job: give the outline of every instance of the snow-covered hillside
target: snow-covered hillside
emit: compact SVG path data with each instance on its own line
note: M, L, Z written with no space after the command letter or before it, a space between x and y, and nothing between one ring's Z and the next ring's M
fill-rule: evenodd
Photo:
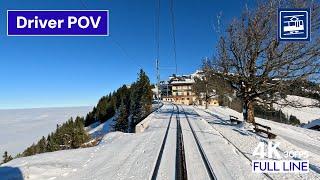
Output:
M13 178L36 179L69 179L128 179L149 179L149 175L153 168L161 142L164 129L169 120L170 113L166 114L153 113L148 118L153 119L153 123L145 133L137 134L115 132L107 133L97 147L83 148L84 149L67 150L41 154L23 158L16 159L0 166L0 177L7 179Z
M208 179L208 172L199 149L199 144L206 157L206 162L209 163L217 179L268 179L267 177L274 179L320 179L320 132L257 118L257 122L271 127L271 131L278 136L273 141L282 143L279 149L282 155L287 150L295 150L308 152L310 164L309 172L304 174L291 173L281 174L277 173L263 174L251 173L251 161L257 158L252 155L254 149L260 141L265 143L269 140L262 135L253 132L251 126L244 126L230 125L227 120L231 114L242 120L242 115L234 110L224 107L212 107L208 110L204 110L203 107L181 106L176 106L165 104L160 111L156 111L147 117L148 125L143 132L134 134L130 133L112 132L105 135L100 143L94 147L40 154L28 157L18 158L0 166L0 176L4 179L16 178L33 179L72 179L150 179L158 166L157 179L175 179L177 163L176 158L179 151L177 150L178 124L180 124L183 137L184 151L187 175L188 179ZM163 158L157 167L158 157ZM102 127L96 129L103 130L103 124ZM166 146L161 146L164 141ZM198 140L196 144L195 134Z
M320 108L314 107L308 107L296 108L289 106L284 106L276 105L275 103L274 107L277 109L281 109L281 110L284 114L288 116L293 115L297 117L300 121L300 123L304 123L307 124L307 123L317 119L320 119ZM295 103L295 102L305 106L312 105L316 104L317 102L316 100L309 98L302 97L298 96L288 95L287 97L287 101Z
M98 122L94 123L88 127L86 127L86 131L89 133L92 138L97 138L103 136L112 131L113 131L113 127L115 123L115 117L113 117L102 123Z
M38 141L42 136L45 136L56 129L56 124L60 124L66 121L71 117L80 116L85 116L93 107L62 107L60 108L45 108L23 109L18 109L0 110L0 125L1 129L0 134L0 151L1 155L4 151L8 151L10 154L14 155L21 152L29 146L34 142Z

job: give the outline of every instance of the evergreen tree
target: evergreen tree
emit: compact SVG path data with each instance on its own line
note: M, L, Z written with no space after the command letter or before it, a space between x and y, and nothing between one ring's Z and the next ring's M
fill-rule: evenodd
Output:
M120 109L119 116L117 119L117 121L114 128L115 128L116 132L117 131L127 132L128 130L128 111L126 107L126 106L123 101L122 102L119 109Z
M39 142L38 141L39 153L43 153L46 152L47 142L46 138L43 136Z
M56 139L56 135L53 134L55 133L51 133L51 135L48 135L47 140L47 148L46 146L47 152L51 152L59 150L60 147L59 146L55 139Z
M134 126L138 123L146 116L151 112L152 108L152 92L149 78L148 77L142 69L141 68L138 79L136 83L132 84L131 89L131 94L130 98L131 104L130 111L131 109L131 120L129 125L130 129L131 133L134 129Z
M153 95L152 91L152 87L150 83L150 81L148 77L142 69L140 71L139 78L139 82L142 89L142 95L141 99L142 107L143 116L145 116L151 113L152 109L152 95Z
M293 125L300 125L300 121L296 116L290 115L289 119L289 123Z
M133 83L131 87L130 105L131 103L130 110L131 116L131 120L129 124L129 131L132 132L132 131L134 128L134 127L138 121L138 120L142 118L141 107L142 109L141 102L141 90L138 83Z
M71 144L71 148L79 148L81 145L89 140L89 136L88 135L84 128L84 119L81 117L77 117L74 123L73 131L72 132L72 136L73 138Z
M96 114L97 110L95 106L92 111L87 114L85 120L85 126L89 126L89 125L94 123L98 121L96 117Z
M140 122L143 118L150 114L152 110L152 87L149 79L145 72L141 69L138 75L137 81L132 84L129 89L126 85L124 85L116 91L107 95L102 97L99 101L96 107L94 107L92 111L88 113L84 121L85 126L88 126L98 121L103 122L113 117L118 112L120 117L119 120L128 119L129 121L126 126L128 126L129 131L132 132L136 124ZM119 128L123 131L125 129ZM121 122L121 124L125 122Z
M13 159L11 155L9 155L7 151L5 151L3 157L2 155L3 159L2 163L6 163L12 160Z

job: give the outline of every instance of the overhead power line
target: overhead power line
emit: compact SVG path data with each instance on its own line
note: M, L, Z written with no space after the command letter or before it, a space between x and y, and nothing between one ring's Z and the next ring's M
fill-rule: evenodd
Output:
M139 69L143 69L141 65L136 62L129 54L126 50L120 43L110 36L108 38L110 39L112 43L116 45L122 52L132 64L136 65ZM84 9L89 9L85 1L84 0L80 0L81 4L82 5Z
M170 2L170 6L171 20L172 28L173 44L174 57L175 67L175 68L176 73L175 71L176 75L178 71L177 66L176 50L176 41L175 26L175 22L174 7L174 0L169 0Z
M154 0L156 1L155 6L155 13L156 11L155 16L155 38L156 54L156 59L159 59L160 57L160 13L161 5L160 0Z
M160 0L154 0L156 1L155 6L155 37L156 55L156 72L157 78L157 92L158 106L158 110L160 106L160 71L159 67L160 51L160 9L161 7Z

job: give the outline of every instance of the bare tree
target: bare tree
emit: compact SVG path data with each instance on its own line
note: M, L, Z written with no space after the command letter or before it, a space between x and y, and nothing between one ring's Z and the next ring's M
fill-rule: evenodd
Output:
M319 59L320 51L319 4L313 1L302 1L298 0L286 1L270 0L257 3L257 8L252 10L246 9L240 18L233 21L229 26L225 34L220 39L217 48L218 56L213 60L215 73L222 77L231 84L232 88L236 91L238 97L242 99L243 103L243 112L244 120L251 123L255 123L254 116L254 103L259 102L268 103L272 104L278 102L280 98L285 98L285 91L292 83L303 82L303 80L313 81L319 79L320 65ZM286 8L310 8L311 12L311 42L280 42L277 38L277 12L279 7Z
M221 77L216 75L214 72L213 66L212 62L207 59L206 58L203 62L201 70L198 74L198 76L194 78L195 83L193 85L193 91L197 97L197 99L205 102L205 107L207 110L208 106L208 102L214 97L223 96L228 93L231 94L230 89L228 85Z
M195 83L193 84L193 88L192 88L198 99L205 102L205 109L209 108L208 107L208 102L210 99L212 97L216 95L215 88L216 88L216 84L213 81L214 77L213 79L214 72L213 74L213 69L210 62L204 59L202 67L202 71L197 74L200 76L194 78Z

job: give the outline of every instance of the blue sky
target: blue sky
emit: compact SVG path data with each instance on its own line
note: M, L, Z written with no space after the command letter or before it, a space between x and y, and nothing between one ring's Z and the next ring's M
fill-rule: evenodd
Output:
M155 82L155 59L156 55L155 40L155 0L83 0L89 9L110 9L110 37L6 37L6 9L86 9L80 0L57 1L53 0L2 0L0 9L0 109L18 108L50 107L95 105L99 98L125 84L133 82L136 78L140 67L146 71L152 82ZM179 74L193 73L200 66L202 57L213 56L218 36L213 27L217 20L217 15L222 12L223 24L227 24L232 18L239 16L245 5L245 1L195 0L174 0L176 28L176 39L178 70ZM160 33L160 67L174 67L172 34L169 11L169 0L161 0ZM173 73L173 69L161 69L161 76L162 80Z

